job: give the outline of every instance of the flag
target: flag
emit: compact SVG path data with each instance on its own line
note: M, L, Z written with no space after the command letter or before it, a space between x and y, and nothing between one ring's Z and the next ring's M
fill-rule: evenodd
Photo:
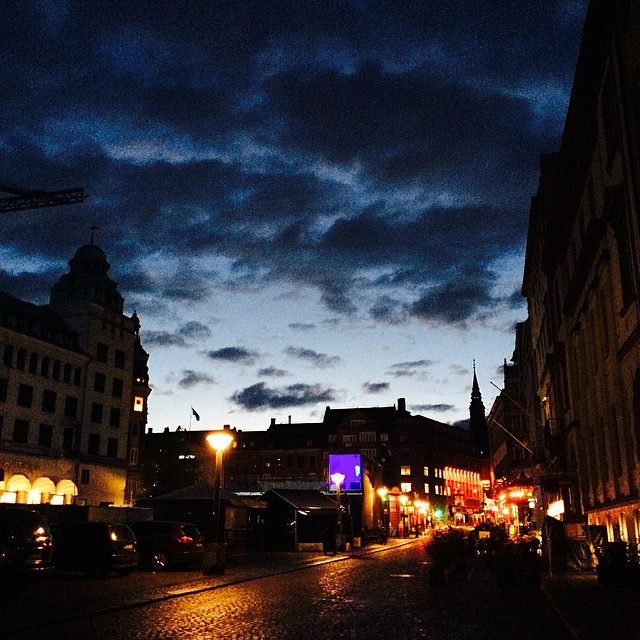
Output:
M200 421L200 417L198 413L192 408L192 413L196 420L196 421Z

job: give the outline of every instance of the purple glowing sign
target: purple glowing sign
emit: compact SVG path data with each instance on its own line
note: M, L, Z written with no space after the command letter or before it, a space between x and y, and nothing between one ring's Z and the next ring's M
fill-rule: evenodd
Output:
M329 491L336 491L336 486L330 477L335 473L339 473L344 474L345 478L340 487L340 491L362 491L362 467L360 454L329 454Z

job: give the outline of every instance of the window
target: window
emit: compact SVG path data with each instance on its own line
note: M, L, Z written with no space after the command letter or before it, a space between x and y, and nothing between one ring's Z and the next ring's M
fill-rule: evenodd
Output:
M50 363L50 359L46 356L42 358L41 364L41 368L40 372L43 377L47 378L49 375Z
M89 434L88 443L88 448L87 450L89 454L94 455L98 455L100 447L100 438L99 434Z
M411 493L412 489L412 486L410 482L404 482L400 484L400 489L402 493Z
M29 422L25 420L20 419L16 419L14 424L13 441L17 443L27 443L28 441Z
M22 407L29 408L32 406L33 396L33 388L31 385L21 384L19 386L18 392L17 405Z
M352 427L359 426L363 426L367 423L365 419L351 419L350 422L350 426Z
M31 353L29 359L29 372L33 374L37 374L38 364L38 354L34 353Z
M78 402L78 398L71 396L66 396L65 401L64 415L67 417L77 417Z
M39 428L38 437L38 445L42 447L51 447L52 441L53 429L52 425L45 424L41 424Z
M114 363L115 367L122 369L126 368L125 367L125 352L121 350L116 350L115 353Z
M427 477L429 474L429 468L428 466L424 466L423 469L423 476Z
M377 459L376 458L376 449L372 449L365 448L361 449L362 456L363 455L373 460Z
M17 353L16 366L16 368L20 370L24 370L25 366L26 358L26 353L25 349L19 349Z
M410 476L411 474L411 469L409 465L402 465L400 471L401 475L406 476Z
M102 343L98 343L96 349L96 358L98 362L106 363L108 359L108 346Z
M74 429L70 427L66 427L63 432L63 451L71 451L73 448L74 433Z
M134 405L133 410L136 412L142 412L144 409L144 400L142 397L136 396L134 399Z
M52 373L52 377L55 381L60 379L60 375L61 363L59 360L55 360L53 364Z
M4 366L12 367L13 362L13 357L14 349L13 345L6 345L4 349L3 362Z
M425 494L429 494L430 492L430 487L429 483L425 483L424 486L424 492Z
M91 414L91 422L96 423L102 423L103 405L99 403L92 403Z
M8 380L4 378L0 378L0 402L6 402L8 389Z
M122 398L123 392L123 381L115 377L112 382L112 396L118 398Z
M43 392L42 403L42 411L52 413L54 413L56 408L56 395L55 391L45 389Z
M121 412L119 408L112 407L110 410L110 414L109 423L111 427L119 427L121 418Z
M388 433L380 433L379 437L380 441L385 443L389 441L389 437Z
M88 469L83 469L81 470L80 479L80 483L84 485L88 485L90 482L90 470Z
M82 368L80 367L76 367L74 373L74 380L73 384L76 386L80 386L81 382L82 372Z
M137 447L132 447L129 452L129 457L128 462L133 465L138 464L138 460L139 456L138 449Z
M63 382L69 384L71 383L71 378L72 368L70 364L65 364L63 370Z
M105 391L106 381L106 376L102 373L96 372L94 375L94 391L103 393Z
M344 434L343 437L343 444L347 445L348 446L355 444L357 440L357 436L354 434Z
M107 441L107 456L109 457L116 458L118 451L118 439L110 437Z
M366 432L360 432L359 435L359 441L362 443L375 443L376 441L376 432L374 431L368 431Z

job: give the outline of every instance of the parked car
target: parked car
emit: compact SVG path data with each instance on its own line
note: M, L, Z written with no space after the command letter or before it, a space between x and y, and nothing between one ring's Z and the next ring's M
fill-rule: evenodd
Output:
M53 543L50 529L45 519L35 511L25 507L3 504L0 509L0 586L12 585L23 581L35 575L49 574L53 568Z
M204 543L204 537L195 524L175 521L144 521L129 523L137 538L141 565L155 571L161 571L171 567L183 567L192 565L202 567Z
M122 576L127 575L137 566L138 560L137 542L134 533L127 525L118 523L92 522L64 522L51 525L54 543L54 561L56 569L61 571L82 572L92 575L102 575L112 572Z

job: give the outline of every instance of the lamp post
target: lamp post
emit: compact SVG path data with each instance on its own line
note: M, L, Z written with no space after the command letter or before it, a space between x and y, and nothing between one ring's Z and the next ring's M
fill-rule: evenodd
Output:
M339 472L334 472L330 477L336 488L337 519L338 529L338 534L340 538L340 544L342 544L342 524L341 503L341 499L340 488L342 483L345 479L345 475Z
M406 521L406 513L405 511L408 500L408 496L404 495L400 495L398 499L401 505L401 519L403 527L403 537L407 538Z
M224 451L229 447L234 440L234 437L228 428L211 432L206 438L210 447L215 450L216 457L215 462L214 491L214 505L216 516L216 538L215 542L219 543L223 541L224 533L224 520L221 513L221 493L223 486L223 472L222 468Z
M382 521L384 533L384 542L386 543L389 533L389 525L388 518L389 514L388 507L388 490L386 487L382 487L376 490L381 499L382 507Z

